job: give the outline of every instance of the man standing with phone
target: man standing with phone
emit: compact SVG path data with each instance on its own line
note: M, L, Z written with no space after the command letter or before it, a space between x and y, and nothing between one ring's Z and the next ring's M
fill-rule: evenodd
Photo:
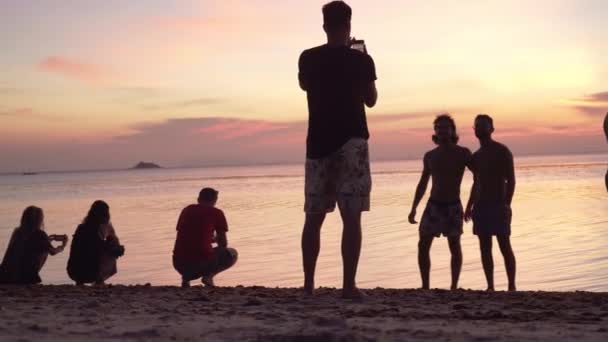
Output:
M369 211L370 205L371 180L367 139L369 135L366 119L365 106L372 108L377 99L375 66L373 60L367 53L363 41L356 41L356 46L351 46L355 41L350 37L352 9L342 1L333 1L323 6L323 28L327 36L327 43L304 51L299 58L299 85L307 94L309 117L307 140L305 183L305 208L306 217L302 237L303 266L305 275L304 290L311 295L314 290L314 274L320 247L320 229L327 213L333 211L338 204L343 223L342 243L343 275L343 298L356 298L361 296L355 281L361 246L361 211Z

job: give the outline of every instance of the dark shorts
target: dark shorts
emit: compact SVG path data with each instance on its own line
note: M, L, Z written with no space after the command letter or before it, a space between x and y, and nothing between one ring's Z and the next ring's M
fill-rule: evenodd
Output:
M510 207L503 203L480 203L475 205L472 213L473 227L473 233L476 235L510 236L511 232L511 228L512 212Z
M239 255L236 250L232 248L220 249L214 247L214 253L212 257L206 260L196 261L180 261L173 258L173 266L182 276L183 280L188 280L188 281L200 278L204 276L212 276L229 268L235 264Z
M429 200L422 216L419 229L421 235L432 235L439 238L442 235L449 237L460 236L463 232L463 208L461 202L444 203L431 200Z
M304 212L309 213L326 213L334 211L337 202L340 210L347 210L356 212L369 211L370 207L371 178L368 145L367 140L360 138L352 138L337 151L326 157L319 159L307 159L305 169L305 199Z

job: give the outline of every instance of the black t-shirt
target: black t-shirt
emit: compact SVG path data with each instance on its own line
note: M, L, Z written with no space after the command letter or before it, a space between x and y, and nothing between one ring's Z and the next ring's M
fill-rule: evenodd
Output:
M373 59L368 55L348 47L332 47L325 45L306 50L301 55L299 61L299 79L307 87L307 95L309 115L309 123L307 139L307 158L314 159L322 158L336 151L351 138L357 137L368 139L369 135L366 119L364 97L369 83L376 80L376 74Z
M97 281L100 270L101 260L104 250L105 243L99 233L100 229L99 225L85 224L83 223L78 226L72 240L67 268L68 274L71 279L78 283L87 283Z

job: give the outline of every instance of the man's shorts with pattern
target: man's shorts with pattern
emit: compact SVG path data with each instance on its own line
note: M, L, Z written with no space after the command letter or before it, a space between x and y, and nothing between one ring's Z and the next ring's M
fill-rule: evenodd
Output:
M319 159L307 159L305 175L305 213L325 213L334 211L337 202L340 210L355 211L369 211L370 207L371 178L370 169L368 145L366 140L361 138L352 138L338 150L326 157Z

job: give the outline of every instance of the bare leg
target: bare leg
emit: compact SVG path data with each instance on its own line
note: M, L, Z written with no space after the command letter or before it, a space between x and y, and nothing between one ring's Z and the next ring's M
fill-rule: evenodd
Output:
M516 291L515 276L516 278L516 262L513 250L511 245L509 236L497 236L498 243L505 262L505 266L508 278L508 291Z
M218 258L217 264L217 268L210 271L202 275L201 280L204 285L210 287L215 287L214 277L218 274L229 269L230 268L235 265L238 259L238 252L233 248L226 248L226 250L221 250L216 247L213 252L216 253L216 258Z
M43 252L38 255L35 262L35 272L36 274L40 272L45 264L49 255L49 253L47 252Z
M494 269L492 251L492 235L479 235L480 248L482 263L485 275L487 282L487 291L494 291L494 282L493 273Z
M460 235L452 237L448 237L448 241L449 247L451 254L451 267L452 277L451 290L458 290L458 282L461 271L462 265L462 259L463 259L461 246L460 239Z
M430 287L430 272L431 264L430 255L430 251L434 237L433 235L422 235L421 233L420 238L418 245L418 259L419 267L421 275L422 283L422 289L428 290Z
M303 261L304 277L304 289L307 293L312 294L315 286L314 283L315 270L320 247L320 231L326 215L325 213L307 213L303 230L301 244Z
M362 238L361 225L361 211L356 211L340 210L343 223L342 243L341 247L343 263L343 297L350 298L360 297L361 295L356 286L356 276L360 254Z
M108 254L103 254L101 257L99 273L98 278L95 282L95 285L104 285L105 281L117 273L117 258Z

